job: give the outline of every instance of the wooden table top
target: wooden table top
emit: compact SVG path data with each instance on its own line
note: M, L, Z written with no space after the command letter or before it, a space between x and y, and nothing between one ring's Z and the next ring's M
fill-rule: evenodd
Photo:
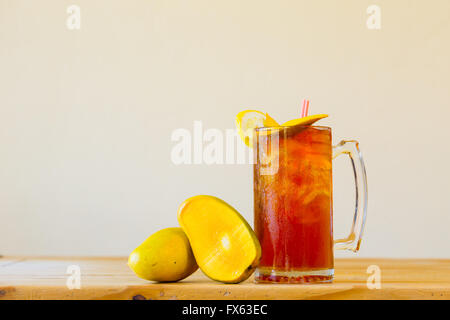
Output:
M126 258L50 258L0 257L0 299L131 299L199 299L203 300L214 299L450 299L450 260L390 259L335 259L335 281L330 284L255 284L252 277L241 284L224 284L210 280L199 271L179 283L154 283L137 278L126 264ZM371 289L366 285L370 274L366 271L370 265L377 265L381 272L381 289ZM67 273L68 270L80 270L80 289L68 289L67 282L71 274Z

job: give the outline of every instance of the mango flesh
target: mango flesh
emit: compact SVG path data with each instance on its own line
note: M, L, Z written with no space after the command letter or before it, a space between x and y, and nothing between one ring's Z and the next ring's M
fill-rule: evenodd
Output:
M190 246L188 238L181 228L166 228L155 233L148 238L130 254L128 261L129 267L135 272L137 276L143 279L152 281L167 282L178 281L185 278L198 269L195 259Z
M211 279L227 283L238 283L248 278L253 272L259 262L261 254L261 247L255 234L243 217L232 207L225 202L213 196L201 195L187 199L180 207L178 211L178 221L188 237L197 263L202 271Z

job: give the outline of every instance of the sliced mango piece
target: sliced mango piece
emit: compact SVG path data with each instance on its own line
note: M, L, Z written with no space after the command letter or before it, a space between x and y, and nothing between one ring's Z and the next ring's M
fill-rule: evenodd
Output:
M253 129L260 127L265 127L280 126L269 114L265 113L255 110L246 110L238 113L236 117L236 126L239 134L242 140L248 147L252 147L252 141Z
M227 283L238 283L248 278L257 266L261 255L261 247L255 234L244 218L232 207L220 199L212 196L200 195L188 199L182 203L178 210L178 222L188 237L197 263L202 271L211 279Z
M155 233L149 237L130 254L128 261L129 267L141 278L146 280L163 282L178 281L185 278L198 269L196 262L194 257L187 237L181 228L166 228Z
M313 115L296 119L290 120L282 124L282 126L290 126L305 125L310 125L321 119L328 117L328 115L326 114L316 114L318 115Z
M279 126L278 122L274 119L267 113L265 113L265 118L263 122L264 126L267 127Z

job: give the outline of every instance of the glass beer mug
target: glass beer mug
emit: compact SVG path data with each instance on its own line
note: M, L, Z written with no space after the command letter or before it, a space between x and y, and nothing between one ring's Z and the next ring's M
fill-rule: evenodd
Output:
M367 211L367 182L364 164L357 141L341 141L337 146L332 146L331 128L322 126L294 126L292 127L264 127L255 129L253 138L254 146L254 221L255 231L261 245L262 253L260 262L255 274L255 282L260 283L276 282L281 283L305 283L332 282L334 274L334 261L333 248L358 252L361 240ZM356 206L353 222L349 236L344 239L333 240L332 159L342 154L348 154L353 165L356 187Z

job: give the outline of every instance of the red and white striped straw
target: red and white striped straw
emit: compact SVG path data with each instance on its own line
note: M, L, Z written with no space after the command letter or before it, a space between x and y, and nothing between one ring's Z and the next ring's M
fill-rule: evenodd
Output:
M301 117L306 117L308 114L309 104L309 100L305 99L304 98L302 107L301 112Z

